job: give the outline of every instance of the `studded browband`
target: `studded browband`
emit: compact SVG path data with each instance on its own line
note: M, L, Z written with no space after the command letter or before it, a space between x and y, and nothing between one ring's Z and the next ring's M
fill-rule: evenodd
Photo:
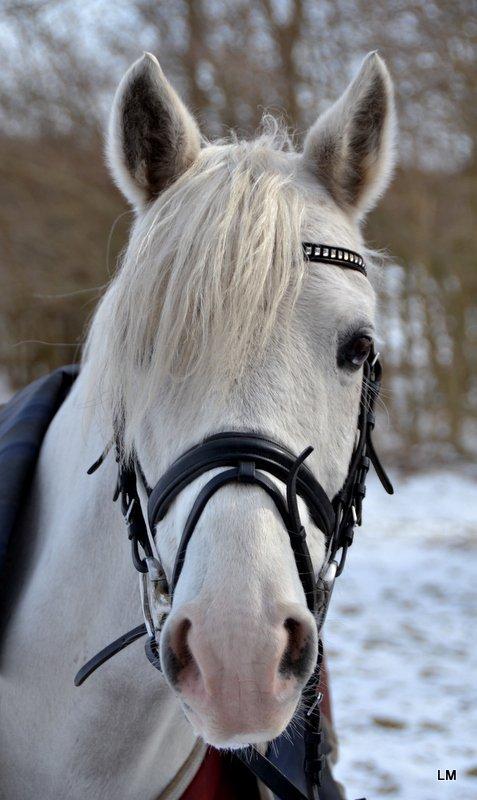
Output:
M367 277L367 271L363 257L359 254L351 250L331 246L322 244L315 244L304 242L302 245L305 259L310 262L331 264L353 269L359 272Z

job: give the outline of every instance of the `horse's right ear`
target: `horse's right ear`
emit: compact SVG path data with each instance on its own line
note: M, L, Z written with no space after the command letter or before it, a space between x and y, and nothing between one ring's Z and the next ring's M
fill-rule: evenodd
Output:
M152 200L186 170L196 158L200 149L200 135L197 125L177 94L167 80L157 60L153 55L147 53L132 65L120 83L115 96L111 114L107 144L107 156L111 172L115 181L128 200L138 207L142 207Z
M338 101L319 118L306 137L304 149L304 157L306 165L326 188L338 205L356 219L360 219L375 203L386 187L391 176L394 160L395 117L392 82L385 64L376 53L370 53L364 61L358 74Z

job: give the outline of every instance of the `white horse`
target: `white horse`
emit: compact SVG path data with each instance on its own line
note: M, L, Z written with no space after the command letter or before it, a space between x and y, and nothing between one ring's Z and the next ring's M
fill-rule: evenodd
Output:
M308 463L331 499L344 482L353 445L360 399L362 345L374 336L376 269L360 235L360 222L387 184L391 169L394 120L392 84L383 61L371 53L344 94L312 127L299 154L276 128L253 141L203 142L193 118L166 79L155 57L147 54L132 66L117 89L106 148L113 178L136 209L136 219L121 266L101 302L92 323L79 379L47 432L21 528L34 553L2 647L0 793L7 800L178 799L202 762L207 742L221 749L271 741L291 722L316 658L316 633L284 526L272 500L256 487L229 485L212 497L192 538L163 636L173 654L186 647L190 657L174 677L165 658L165 679L152 668L136 644L101 668L80 690L72 685L75 670L106 643L141 621L141 607L122 516L111 500L117 473L112 454L93 477L85 474L121 422L126 455L135 450L151 485L185 449L220 430L258 430L298 452L310 443L315 449ZM185 488L156 532L159 553L169 577L185 519L208 474ZM333 243L366 254L371 281L355 271L303 261L301 241ZM309 642L306 675L284 675L278 668L289 644L289 619L300 642ZM324 560L324 538L300 504L316 572Z

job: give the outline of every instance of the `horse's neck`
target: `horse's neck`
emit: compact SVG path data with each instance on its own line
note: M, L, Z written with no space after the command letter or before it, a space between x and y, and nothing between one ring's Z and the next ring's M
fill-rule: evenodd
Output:
M14 710L9 721L12 773L27 729L32 732L29 753L33 769L51 774L42 796L58 796L61 771L73 772L71 761L82 757L87 768L79 773L86 775L97 769L98 781L114 772L110 793L103 795L96 784L88 784L95 796L157 796L187 760L196 741L175 697L160 674L150 667L140 642L135 644L104 666L79 690L72 685L75 671L98 650L130 628L142 622L137 577L131 563L129 542L118 504L111 503L117 472L112 453L94 476L85 474L105 445L96 422L84 426L84 377L80 377L50 426L42 448L29 505L23 521L25 539L34 542L30 566L8 632L5 657L6 707ZM44 768L45 750L42 745L44 729L49 731L48 749L51 762ZM125 773L134 789L128 795L122 782ZM72 798L89 793L74 790Z
M92 592L88 599L96 608L95 626L107 628L113 622L122 618L125 624L137 618L140 610L134 603L134 577L128 561L127 539L119 507L111 502L116 478L116 466L112 453L97 473L90 477L86 471L104 448L104 441L95 417L86 425L84 421L83 378L81 374L67 399L53 421L47 433L40 456L36 489L34 497L35 511L39 523L40 548L51 550L65 570L72 569L68 574L72 590L87 577Z

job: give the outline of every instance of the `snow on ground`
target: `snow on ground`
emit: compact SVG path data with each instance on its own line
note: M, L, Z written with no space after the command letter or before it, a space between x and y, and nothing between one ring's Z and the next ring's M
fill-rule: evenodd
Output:
M334 775L345 784L348 798L418 800L477 800L477 482L463 473L438 472L395 481L396 495L388 498L378 483L370 480L364 511L364 527L358 530L344 572L337 581L326 626L325 642L328 654L335 722L340 742L340 760ZM444 777L446 770L457 770L457 781L438 781L438 769Z

